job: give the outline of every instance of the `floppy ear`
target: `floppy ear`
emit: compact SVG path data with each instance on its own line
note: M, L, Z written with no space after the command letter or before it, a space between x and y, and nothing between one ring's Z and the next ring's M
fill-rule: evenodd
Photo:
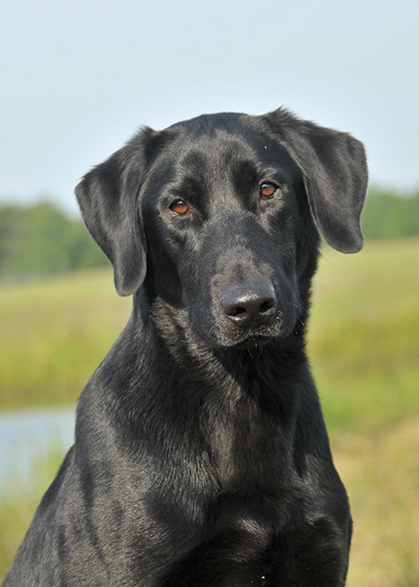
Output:
M367 165L365 151L362 143L348 134L319 126L311 122L300 120L282 108L268 115L273 123L273 129L280 138L281 143L301 170L311 211L326 241L336 250L346 253L355 253L363 247L363 237L360 225L360 217L365 199L368 179Z
M137 202L139 190L144 177L146 166L146 143L155 133L152 129L146 128L137 135L124 147L116 152L104 162L91 170L76 187L75 191L84 221L91 235L111 261L114 269L114 280L117 291L121 296L131 295L142 285L146 272L146 244L144 234L141 228L140 213Z

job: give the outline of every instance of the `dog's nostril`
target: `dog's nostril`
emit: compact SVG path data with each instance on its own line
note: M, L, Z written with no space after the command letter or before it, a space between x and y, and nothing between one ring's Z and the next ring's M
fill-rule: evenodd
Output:
M231 313L228 314L231 316L236 316L240 314L246 313L246 309L242 307L237 307L233 309Z
M260 313L264 313L270 310L275 304L275 300L272 298L268 300L267 300L260 305L259 311Z

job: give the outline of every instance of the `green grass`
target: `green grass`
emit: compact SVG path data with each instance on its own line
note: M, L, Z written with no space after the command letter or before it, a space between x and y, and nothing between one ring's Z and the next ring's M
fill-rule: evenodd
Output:
M33 463L30 476L32 480L29 488L22 480L11 474L2 479L2 492L0 496L0 584L4 578L10 567L15 553L23 538L42 496L52 481L64 456L64 450L59 447L59 443L56 443L56 448L45 454L39 455L39 459ZM4 493L3 488L9 486L11 491Z
M398 422L374 432L334 434L332 441L335 464L344 482L350 498L354 527L347 587L417 587L419 583L419 471L419 415L411 417L407 416Z
M355 526L348 587L416 587L419 583L419 530L415 520L419 519L419 265L419 242L417 238L368 242L363 251L355 256L343 256L326 247L315 283L309 337L309 352L331 437L336 464L350 495ZM110 269L77 273L43 282L0 288L0 408L73 402L126 323L131 307L131 299L120 299L114 291ZM0 500L0 581L6 572L42 494L52 480L61 457L54 454L34 466L38 480L35 486L25 487L11 479L4 481L14 489Z
M132 303L131 298L121 298L115 293L111 271L105 268L74 273L40 282L0 288L0 408L56 405L74 402L94 370L102 360L124 326L130 313Z
M321 265L315 283L311 322L309 330L309 349L316 381L320 391L326 419L330 429L355 428L364 427L368 429L386 424L414 411L419 411L419 294L419 238L412 239L368 242L363 250L355 256L343 256L328 248L324 250Z

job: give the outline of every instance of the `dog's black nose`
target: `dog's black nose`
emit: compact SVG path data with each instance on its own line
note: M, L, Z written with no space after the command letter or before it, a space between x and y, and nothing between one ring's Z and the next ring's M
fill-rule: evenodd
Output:
M233 322L239 326L248 326L252 324L260 324L265 322L272 318L276 311L277 299L275 290L273 284L263 279L256 279L256 280L240 283L235 283L227 287L222 293L219 298L223 311Z

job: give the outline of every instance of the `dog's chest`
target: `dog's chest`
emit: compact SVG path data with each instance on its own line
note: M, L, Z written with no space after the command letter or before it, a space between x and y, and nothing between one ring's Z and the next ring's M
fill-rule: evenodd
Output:
M206 514L206 533L210 540L231 542L237 540L237 546L232 545L239 553L246 545L257 550L259 556L263 558L271 547L275 538L289 522L300 505L300 485L293 465L292 446L287 433L273 416L264 412L250 401L241 403L229 412L225 410L219 414L217 424L212 429L212 435L209 439L211 450L210 454L218 483L218 490L209 501ZM259 575L255 572L256 579L266 574L261 566Z
M222 489L227 491L245 487L252 491L263 491L265 487L271 494L272 479L278 483L282 475L288 475L292 460L290 456L291 450L291 443L286 430L282 429L281 424L270 414L265 413L255 401L247 398L234 405L214 413L212 425L208 427L208 433L207 440L209 447L210 458L215 468L216 474Z

